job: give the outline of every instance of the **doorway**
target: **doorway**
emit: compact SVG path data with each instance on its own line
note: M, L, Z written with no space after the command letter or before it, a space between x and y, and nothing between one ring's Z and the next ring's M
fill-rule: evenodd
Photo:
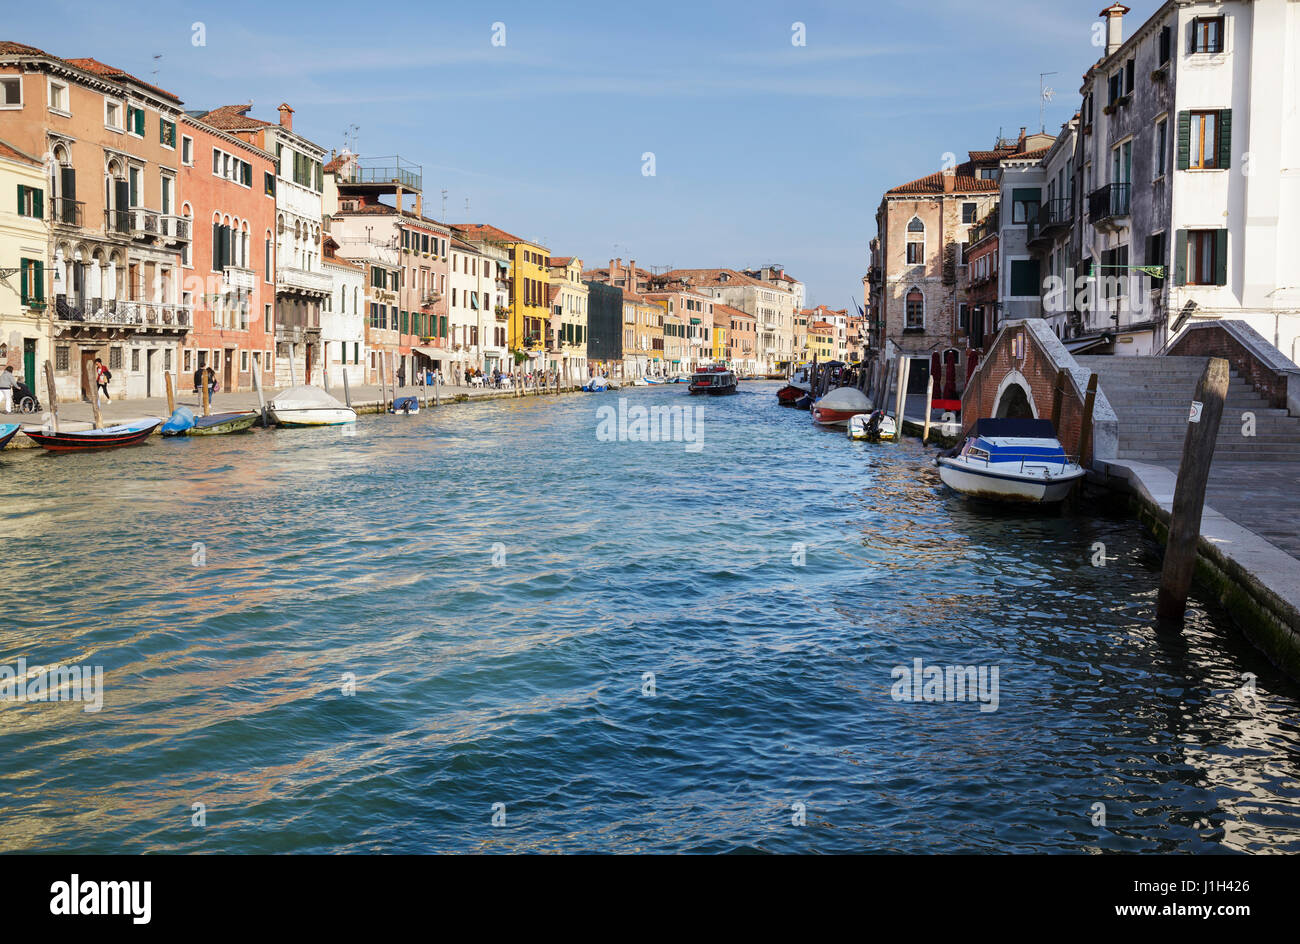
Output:
M34 393L38 388L36 368L36 339L24 339L23 360L24 382Z
M234 390L233 375L233 371L235 360L236 350L232 348L225 349L223 369L223 391L230 392Z

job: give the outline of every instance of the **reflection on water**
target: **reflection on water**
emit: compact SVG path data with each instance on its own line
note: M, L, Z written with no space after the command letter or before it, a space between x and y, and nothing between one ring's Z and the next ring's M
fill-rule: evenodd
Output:
M1172 642L1151 631L1159 549L1123 515L1091 506L1033 514L974 508L947 492L918 446L862 444L810 428L807 414L776 408L773 384L747 384L736 397L705 400L704 452L688 454L679 443L598 443L596 408L617 394L451 406L412 417L363 417L354 436L308 429L166 442L98 455L0 454L7 552L0 561L0 664L85 663L105 666L105 706L97 715L67 703L0 704L0 849L42 851L1056 851L1300 851L1299 693L1233 631L1223 614L1193 600L1186 635ZM918 658L932 665L998 666L1000 707L893 701L891 669ZM682 403L683 391L629 390L638 402ZM791 804L806 804L807 826L791 826ZM191 826L194 803L206 804L207 826ZM1092 567L1095 542L1105 544L1106 567ZM1243 672L1257 676L1254 698L1242 692ZM505 804L505 825L491 825L493 803Z

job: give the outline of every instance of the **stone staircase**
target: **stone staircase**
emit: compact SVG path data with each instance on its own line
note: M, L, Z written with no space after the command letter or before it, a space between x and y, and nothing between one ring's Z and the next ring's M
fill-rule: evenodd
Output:
M1189 408L1208 358L1184 356L1134 357L1101 355L1075 357L1080 366L1097 374L1099 383L1118 417L1119 457L1178 467L1181 458ZM1275 462L1300 460L1300 417L1289 416L1285 410L1272 408L1236 371L1232 371L1214 457L1215 465L1227 462ZM1254 414L1254 436L1243 436L1244 413Z

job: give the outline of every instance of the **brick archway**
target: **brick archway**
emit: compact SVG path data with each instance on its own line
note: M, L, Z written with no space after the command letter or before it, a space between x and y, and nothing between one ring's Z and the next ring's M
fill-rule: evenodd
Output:
M1010 370L1004 376L995 395L992 416L1002 418L1008 417L1017 418L1037 418L1038 414L1031 387L1026 379L1019 371Z

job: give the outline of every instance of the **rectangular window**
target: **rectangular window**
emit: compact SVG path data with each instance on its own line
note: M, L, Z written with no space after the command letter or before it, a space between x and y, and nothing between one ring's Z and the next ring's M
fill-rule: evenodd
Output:
M1172 27L1166 26L1162 28L1159 39L1159 56L1158 63L1162 65L1170 61L1172 40Z
M1039 260L1030 259L1028 260L1012 260L1010 268L1010 295L1016 297L1036 297L1040 294L1039 271Z
M181 159L183 164L189 166L193 166L193 139L188 136L182 135Z
M969 224L976 222L977 203L971 202L965 202L962 206L962 223Z
M1231 163L1231 110L1181 112L1179 118L1178 165L1180 169L1227 169Z
M127 109L127 129L130 133L143 138L145 131L145 117L143 109L129 105Z
M111 99L105 98L105 124L109 129L120 131L124 130L123 121L123 107L121 102Z
M56 371L63 373L69 372L70 356L70 348L66 346L56 347L55 358L55 363Z
M1165 233L1161 232L1147 236L1144 258L1144 266L1165 266ZM1163 277L1148 273L1153 280L1161 281Z
M48 84L49 94L49 110L69 114L69 93L67 84L50 79Z
M1179 284L1198 285L1226 285L1227 230L1201 230L1179 231L1178 266Z
M16 109L22 107L22 88L21 77L2 77L0 81L0 108Z
M1211 54L1224 52L1224 16L1214 16L1212 17L1195 17L1191 24L1191 39L1189 51L1194 54L1203 53Z
M1013 224L1025 224L1036 219L1041 200L1041 188L1016 188L1012 190L1013 202Z
M910 296L906 299L905 316L905 328L910 329L924 329L924 304L922 299L918 297L914 298Z
M906 246L906 260L909 265L923 264L923 258L924 244L920 242L909 242Z
M1168 120L1163 118L1157 121L1155 131L1154 179L1159 179L1165 175L1168 161L1168 142L1167 138L1168 126Z
M42 219L44 215L43 206L43 191L38 188L29 187L19 184L17 188L17 211L19 216Z

